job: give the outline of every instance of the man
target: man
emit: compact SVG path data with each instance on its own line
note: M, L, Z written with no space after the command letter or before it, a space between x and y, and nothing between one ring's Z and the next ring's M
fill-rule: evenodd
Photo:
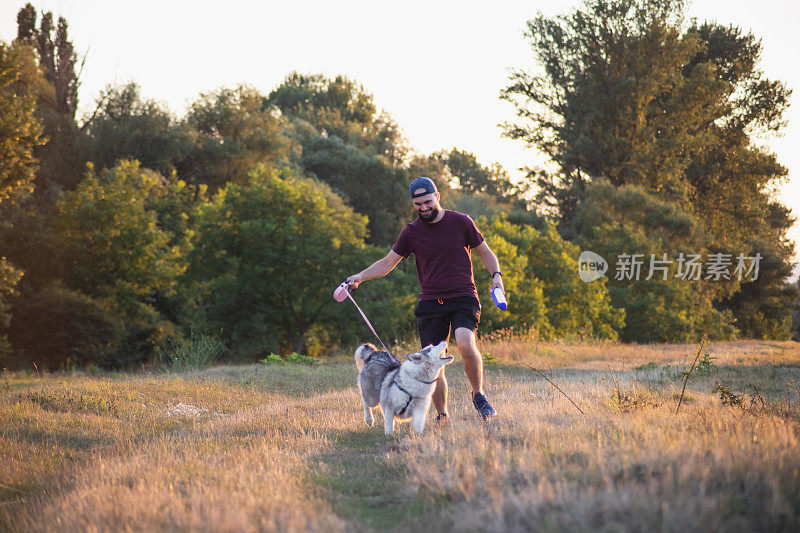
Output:
M473 404L484 419L497 414L485 397L482 379L483 371L482 358L476 344L475 334L479 321L481 308L476 291L469 249L475 249L492 277L492 289L503 286L498 260L469 216L457 212L442 209L439 203L440 195L433 181L426 177L418 177L411 183L409 191L418 219L404 227L392 249L387 255L359 273L349 277L347 281L350 288L355 289L363 281L385 276L403 259L414 253L421 291L415 314L418 318L418 330L422 347L437 344L449 338L451 326L454 330L456 344L462 356L465 373L471 385ZM437 381L432 400L438 414L437 421L445 421L448 415L447 400L448 390L445 376L443 371Z

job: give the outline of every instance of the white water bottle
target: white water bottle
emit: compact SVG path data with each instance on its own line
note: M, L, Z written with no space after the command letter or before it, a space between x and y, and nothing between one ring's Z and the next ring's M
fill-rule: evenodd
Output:
M491 291L491 295L493 299L495 304L499 309L504 310L507 308L507 301L501 287L494 287Z

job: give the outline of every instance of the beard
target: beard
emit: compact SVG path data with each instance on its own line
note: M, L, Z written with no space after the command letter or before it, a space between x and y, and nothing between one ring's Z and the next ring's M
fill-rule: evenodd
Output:
M424 215L418 212L417 213L418 217L424 222L431 223L435 220L438 215L439 211L436 207Z

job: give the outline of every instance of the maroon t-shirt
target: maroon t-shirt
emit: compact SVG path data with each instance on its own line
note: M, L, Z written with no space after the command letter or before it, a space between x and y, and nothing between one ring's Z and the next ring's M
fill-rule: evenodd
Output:
M406 225L392 248L394 252L406 258L414 253L421 290L420 301L471 295L477 297L469 249L479 246L484 240L471 218L467 215L446 209L440 222L430 224L418 219Z

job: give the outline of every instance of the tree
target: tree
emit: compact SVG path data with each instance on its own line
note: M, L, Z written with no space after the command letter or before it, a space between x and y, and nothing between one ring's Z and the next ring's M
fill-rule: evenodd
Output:
M98 111L87 124L87 133L89 137L88 155L98 170L115 166L120 160L138 160L142 166L158 171L163 175L168 176L176 169L176 165L185 158L193 141L187 127L182 127L169 111L153 100L142 100L139 87L136 83L131 82L123 86L115 87L108 86L97 100Z
M537 74L516 70L501 97L515 103L520 122L506 125L506 134L543 150L559 166L559 174L541 179L546 199L560 206L560 215L569 222L585 182L601 175L615 185L632 184L649 187L678 202L698 199L686 172L699 155L718 146L719 136L731 127L739 134L758 124L773 130L779 127L789 93L783 84L765 79L755 68L760 46L751 35L742 39L737 30L708 24L681 32L683 4L682 0L593 0L570 15L549 19L542 16L528 23L528 37L545 71ZM772 171L763 175L767 181L775 177Z
M796 308L800 292L797 286L786 281L792 273L785 249L777 248L768 241L754 239L750 244L751 255L759 254L760 258L758 277L753 280L748 280L742 283L738 291L725 302L727 308L731 310L736 318L736 324L744 337L762 339L791 339L792 310Z
M63 253L63 243L57 225L57 219L50 214L42 213L30 195L17 196L0 206L0 248L11 263L25 273L17 288L21 297L26 297L54 281L63 279L66 265Z
M141 168L137 162L123 161L116 167L97 174L91 170L76 190L62 195L57 204L58 215L67 254L75 263L68 276L68 285L89 295L101 297L112 296L123 302L128 297L140 299L145 297L154 289L164 289L175 282L171 273L177 253L168 247L170 236L159 227L156 213L147 208L147 198L154 189L164 189L164 178L154 172Z
M315 327L333 334L339 326L338 311L331 297L332 290L340 283L345 275L366 260L363 241L366 231L366 217L352 213L330 189L306 179L293 178L287 169L279 172L261 166L250 174L250 182L244 185L229 183L215 195L210 203L201 207L198 228L189 257L188 279L201 287L202 295L197 309L207 329L219 333L235 351L252 356L282 349L301 352Z
M156 345L167 337L176 334L175 326L161 317L154 305L157 296L174 294L178 279L185 269L178 245L171 244L173 236L159 226L158 214L151 206L153 198L166 194L167 186L163 177L153 171L141 168L137 162L123 162L115 167L96 174L92 169L75 190L63 193L57 202L55 213L67 268L64 277L64 286L108 305L107 311L123 318L126 325L125 337L110 361L103 362L109 366L127 366L146 361Z
M187 267L187 256L192 246L191 240L197 228L197 217L198 207L208 201L207 188L203 185L193 185L177 179L175 172L170 176L164 179L161 186L150 188L145 199L145 206L148 211L155 213L158 227L169 237L167 248L174 251L175 265L180 273L174 286L170 285L165 289L152 290L150 303L160 316L170 322L181 326L185 334L191 334L191 303L194 299L195 287L185 284L181 284L184 273Z
M0 218L0 233L7 224L8 202L9 198L31 191L35 166L34 149L39 143L41 128L34 115L35 97L27 90L25 62L31 58L25 55L26 50L14 46L10 47L0 40ZM7 251L3 246L0 258L0 360L10 350L4 330L8 327L11 317L11 299L23 274L21 270L10 263L6 257Z
M373 123L377 110L372 97L360 85L340 75L331 80L320 74L303 75L293 71L285 78L283 83L269 94L269 103L277 107L286 115L301 116L321 129L329 125L330 113L334 112L346 123L354 123L368 126Z
M18 25L18 40L28 42L34 45L37 51L41 66L47 79L52 85L54 89L53 99L50 103L57 113L74 118L77 110L78 100L77 91L79 83L75 70L77 58L73 46L68 37L68 25L64 18L60 17L54 29L53 22L53 16L51 12L43 12L40 27L36 28L37 15L34 7L29 2L18 13L17 19ZM53 33L55 28L55 41L53 39Z
M496 163L489 167L485 167L478 162L474 154L454 148L448 152L444 150L433 155L447 166L452 177L456 179L460 190L469 193L485 193L498 199L507 201L517 198L520 192L512 183L508 175L502 167Z
M539 199L558 215L561 232L569 238L575 237L575 218L585 198L588 184L602 177L614 186L637 185L701 220L707 249L750 254L756 240L764 240L783 260L764 265L768 268L788 263L793 252L784 235L792 221L770 197L769 188L787 173L773 155L751 142L752 133L779 131L790 93L783 83L767 79L757 67L761 44L751 35L744 35L736 28L707 23L684 28L682 0L591 0L571 14L550 19L543 16L529 22L527 35L543 69L535 73L516 70L501 97L515 103L519 120L506 126L506 134L545 151L558 168L555 172L540 170L530 176L540 187ZM788 316L785 298L775 299L783 282L777 269L770 289L762 284L759 298L765 306L779 305ZM731 306L730 302L716 300L716 305Z
M360 84L340 75L331 80L320 74L304 75L293 72L287 76L282 84L269 94L268 103L278 109L285 116L310 124L315 131L324 136L334 136L357 149L382 158L391 166L397 166L404 161L408 151L406 144L397 125L387 113L378 113L372 97Z
M391 167L379 158L360 150L336 137L315 136L304 145L303 155L300 161L303 169L329 185L335 193L346 199L355 210L368 216L370 242L378 244L387 244L393 242L402 226L403 222L410 215L410 204L407 200L407 174L401 169Z
M40 214L28 204L17 205L0 229L0 246L25 273L13 302L10 336L16 362L35 361L57 368L65 364L98 364L108 367L126 367L147 361L156 345L168 337L180 337L182 333L176 328L185 325L191 292L178 292L178 281L186 267L186 257L194 224L192 217L198 203L205 200L205 190L192 187L172 176L168 179L151 170L141 168L137 162L124 161L98 173L92 169L76 189L61 194L51 214ZM51 330L57 342L38 338L42 332Z
M26 190L31 192L36 162L33 152L40 143L41 128L35 116L35 96L28 92L24 72L25 50L18 47L11 47L0 41L0 202L17 192Z
M732 312L719 309L714 303L730 296L741 287L736 275L730 275L731 279L707 280L707 271L702 270L711 253L724 253L721 249L707 248L703 226L690 214L674 203L661 200L642 186L624 185L617 187L605 180L599 179L587 185L585 196L576 214L574 226L577 233L576 243L583 249L597 253L608 262L608 286L613 306L625 309L625 326L620 329L620 338L625 341L648 342L694 342L705 334L714 339L730 339L738 333ZM700 255L700 279L694 280L694 275L682 276L678 270L681 256ZM650 267L652 259L655 266L668 268L666 272ZM637 255L642 264L638 269L633 264Z
M18 36L15 42L36 49L39 67L47 82L37 93L36 115L43 128L45 143L36 149L35 155L41 164L36 177L36 191L38 197L52 199L57 191L74 188L83 176L85 160L83 134L76 121L78 98L79 74L75 71L77 56L68 35L68 24L62 16L54 27L52 12L43 12L40 25L36 28L37 12L29 2L18 13Z
M285 122L268 109L264 97L255 90L243 84L234 89L225 88L214 92L201 94L200 98L191 104L186 120L187 125L193 130L196 137L186 157L177 165L178 175L190 183L207 185L212 192L230 182L244 184L250 171L260 164L267 164L278 167L287 165L290 155L298 149L284 133Z
M267 103L288 119L291 125L289 132L302 146L302 153L293 159L294 164L305 172L328 184L357 211L369 217L369 243L384 245L393 242L411 211L408 203L403 201L410 180L408 172L402 165L406 158L407 148L398 127L386 113L378 114L372 96L361 86L341 75L331 80L321 75L302 75L293 72L284 80L283 84L270 93Z
M0 364L4 364L7 356L12 350L7 338L7 329L12 318L10 300L14 295L16 287L23 274L19 269L15 268L7 261L5 257L0 257Z

